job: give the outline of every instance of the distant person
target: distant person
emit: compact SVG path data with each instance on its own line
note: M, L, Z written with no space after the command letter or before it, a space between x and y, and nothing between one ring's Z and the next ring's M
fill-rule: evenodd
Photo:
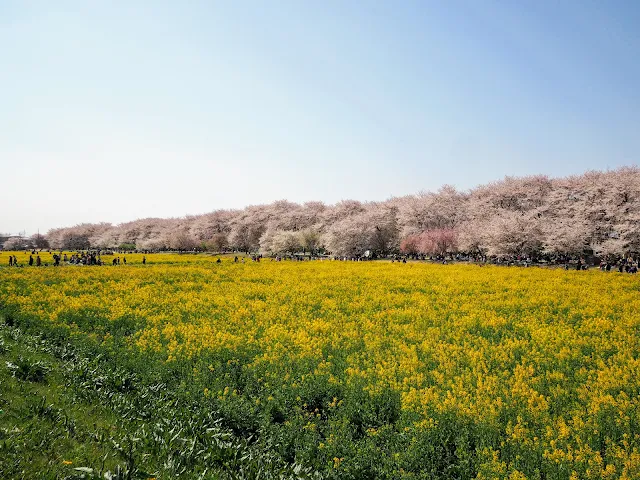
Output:
M38 267L42 265L42 263L40 255L38 254L36 258L36 266L38 266Z
M117 265L117 260L115 257L112 262L112 264L113 266Z
M146 263L146 256L143 256L142 263L144 266Z
M29 266L33 266L34 261L33 256L34 255L30 255L29 260Z
M126 265L127 262L126 257L123 257L123 263Z
M234 261L234 263L238 263L238 256L235 256Z
M9 257L9 266L13 266L13 257L11 254Z

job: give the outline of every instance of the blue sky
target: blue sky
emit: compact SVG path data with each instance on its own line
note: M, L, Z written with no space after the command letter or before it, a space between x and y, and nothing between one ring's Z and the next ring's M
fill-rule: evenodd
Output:
M640 140L640 2L450 1L357 2L353 1L202 2L120 1L104 2L3 0L0 11L0 231L31 233L87 221L121 222L147 216L179 216L278 200L335 202L342 199L379 200L451 184L463 190L508 175L545 174L559 176L638 163Z

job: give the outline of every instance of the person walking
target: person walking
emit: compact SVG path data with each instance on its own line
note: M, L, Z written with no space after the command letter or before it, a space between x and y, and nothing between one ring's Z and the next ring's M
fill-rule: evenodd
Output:
M40 267L42 263L40 255L38 254L36 258L36 266Z
M11 254L9 257L9 266L13 266L13 257Z
M33 266L34 261L33 256L34 255L30 255L29 260L29 266Z

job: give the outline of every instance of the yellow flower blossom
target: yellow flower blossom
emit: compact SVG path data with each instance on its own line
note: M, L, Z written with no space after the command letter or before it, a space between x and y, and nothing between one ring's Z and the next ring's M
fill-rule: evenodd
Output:
M448 418L485 426L498 437L483 462L479 478L525 478L525 465L553 465L553 471L574 472L577 478L640 478L640 455L638 444L640 365L637 352L640 327L640 278L616 273L424 264L397 265L381 262L259 262L215 264L216 256L152 254L144 269L135 255L127 255L127 267L0 268L0 297L3 306L66 330L73 336L85 336L111 349L122 339L129 349L160 356L168 362L224 354L222 364L201 364L191 374L201 379L214 378L217 382L203 387L204 395L229 401L245 391L232 379L245 374L259 385L260 397L270 403L285 398L303 412L309 436L327 417L349 403L333 393L362 387L371 398L398 398L398 411L407 421L396 432L409 440L423 432L445 427ZM327 395L314 404L304 392L308 385L326 385ZM367 436L381 438L384 429L368 429ZM232 353L249 351L252 356L242 361ZM335 457L332 464L338 468L342 459ZM255 408L266 408L258 397ZM25 253L15 252L21 264Z

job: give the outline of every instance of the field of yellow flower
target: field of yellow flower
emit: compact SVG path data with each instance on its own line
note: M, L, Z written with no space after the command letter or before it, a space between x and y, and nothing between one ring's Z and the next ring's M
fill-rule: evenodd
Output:
M545 269L364 262L235 262L231 259L196 255L147 254L147 265L141 265L141 254L126 255L128 265L95 267L73 266L8 268L7 253L0 255L0 307L19 324L62 333L72 339L92 342L106 351L120 351L169 366L181 365L185 389L191 388L240 431L273 439L273 448L284 456L341 478L497 478L527 479L640 478L640 278L631 275L593 271L581 272ZM29 255L16 252L20 264L25 265Z

